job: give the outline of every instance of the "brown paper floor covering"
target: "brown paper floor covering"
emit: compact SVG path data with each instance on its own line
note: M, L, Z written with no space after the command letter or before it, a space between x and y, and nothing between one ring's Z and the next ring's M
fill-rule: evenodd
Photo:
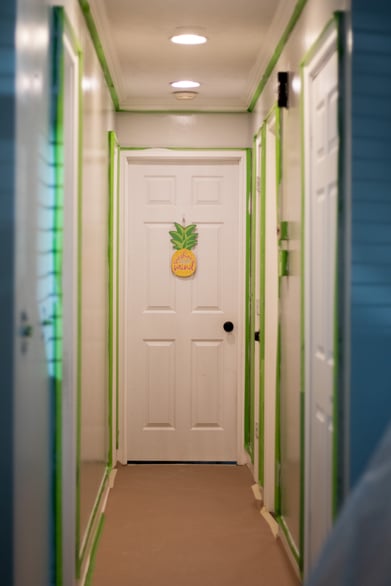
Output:
M107 506L103 531L98 547L91 586L295 586L299 584L280 542L274 539L268 525L260 514L251 490L252 480L249 470L244 466L208 465L148 465L120 466Z

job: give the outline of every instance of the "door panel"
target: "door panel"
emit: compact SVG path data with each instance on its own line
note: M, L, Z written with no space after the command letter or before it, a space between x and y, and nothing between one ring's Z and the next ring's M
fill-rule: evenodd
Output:
M307 156L306 235L306 335L307 457L307 495L306 568L310 568L316 559L332 525L333 413L334 371L334 338L337 203L338 189L338 133L337 129L338 71L338 61L334 36L309 66L306 77L308 102L307 137L308 145Z
M238 229L239 225L239 181L238 162L174 161L137 162L127 159L126 166L124 224L128 226L124 234L125 288L125 306L127 330L125 334L127 424L127 460L168 460L231 461L237 459L237 360L240 325L238 301L239 281ZM194 251L197 258L197 271L191 278L177 278L171 271L171 258L174 251L168 231L175 229L174 221L184 225L197 224L198 244ZM233 333L226 333L222 326L226 320L232 321L235 327Z

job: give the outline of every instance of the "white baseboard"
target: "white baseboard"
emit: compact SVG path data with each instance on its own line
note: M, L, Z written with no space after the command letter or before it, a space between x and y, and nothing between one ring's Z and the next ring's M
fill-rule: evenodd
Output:
M263 506L260 512L261 514L268 524L270 528L274 538L276 538L279 536L280 530L279 526L277 522L270 512L264 507Z
M98 506L95 513L93 525L87 546L87 552L85 553L80 572L80 577L78 581L78 586L85 586L86 581L92 560L92 553L96 544L96 540L98 536L98 531L101 518L105 511L110 491L114 487L117 470L113 468L109 473L104 489L100 497Z

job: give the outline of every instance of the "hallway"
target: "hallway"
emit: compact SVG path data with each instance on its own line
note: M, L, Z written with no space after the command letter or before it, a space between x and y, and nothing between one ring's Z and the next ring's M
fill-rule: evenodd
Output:
M251 490L252 478L246 466L204 465L131 465L119 468L114 487L109 496L101 538L98 545L91 586L152 586L174 586L182 584L189 586L245 586L249 585L276 586L295 586L299 584L279 541L274 539L269 527L261 515Z

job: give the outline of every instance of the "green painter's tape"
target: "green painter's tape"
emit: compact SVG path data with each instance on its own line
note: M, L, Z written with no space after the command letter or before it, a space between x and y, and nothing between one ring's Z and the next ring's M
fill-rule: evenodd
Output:
M255 106L267 83L272 73L293 30L308 0L298 0L287 26L267 66L260 82L251 100L248 110L250 112L254 111Z
M250 328L248 341L249 347L250 403L250 419L251 423L250 430L250 444L252 447L252 461L254 462L256 440L254 427L255 421L255 392L259 393L258 384L255 380L255 354L257 347L254 336L255 328L255 318L256 310L255 301L256 293L255 289L256 283L256 224L257 206L256 165L256 146L254 141L252 152L251 209L251 225L250 248L250 260L251 258L249 281L250 295L247 301L249 305L250 315ZM259 422L258 424L258 436L259 434Z
M281 515L281 325L279 321L278 325L277 342L276 378L276 402L275 411L276 415L275 438L275 512L277 515Z
M302 575L304 570L304 522L305 476L305 464L304 460L305 448L305 435L304 431L305 413L305 395L301 390L300 395L300 455L301 459L300 464L300 508L299 531L299 567Z
M253 346L252 341L252 334L253 330L252 325L251 292L251 246L252 224L251 197L252 199L251 186L251 149L248 149L246 155L247 172L246 197L246 289L245 334L245 435L244 440L245 448L253 461L254 453L254 418L253 401L252 350Z
M85 582L85 586L89 586L92 584L92 580L95 567L97 553L99 544L103 530L105 519L104 515L102 512L99 522L93 545L91 551L90 561Z
M118 143L116 138L117 154L117 184L116 196L117 200L116 213L116 366L115 364L116 372L116 447L117 451L119 448L119 281L119 270L120 262L119 264L120 252L120 151Z
M300 568L302 572L304 567L305 529L305 503L308 496L305 492L305 443L306 439L305 430L306 421L305 398L305 302L305 204L305 110L306 106L303 93L302 92L301 105L301 131L302 135L301 156L302 161L301 168L302 186L301 235L301 487L300 500L301 504L300 527ZM340 471L337 460L340 456L339 441L339 408L341 400L338 395L338 390L340 367L340 349L338 336L339 328L338 320L339 312L339 302L342 298L338 278L338 269L342 266L337 244L336 249L336 274L334 316L334 355L335 359L333 401L333 422L334 426L332 450L333 454L332 473L332 509L334 517L337 513L341 495L338 490ZM302 88L304 88L304 70L334 27L338 28L339 65L341 65L343 52L341 48L342 44L343 17L342 13L336 13L333 19L328 22L315 42L307 52L301 62L301 76ZM339 166L338 170L339 192L342 184L343 168L343 156L340 148L339 155ZM341 118L343 116L341 104L341 89L339 95L339 132L340 140L342 139L341 132L343 125ZM340 211L338 211L338 237L343 229Z
M108 290L109 317L108 322L108 418L109 442L107 460L109 468L113 466L113 444L112 440L113 432L113 347L114 343L113 328L114 313L116 310L114 307L114 244L114 201L115 195L114 191L115 185L115 179L114 175L115 167L115 135L113 131L108 132L109 162L108 176L109 192L109 204L108 227L108 271L109 275ZM117 349L114 350L115 354Z
M91 540L96 538L96 532L93 538L93 530L95 525L96 519L102 504L102 500L103 496L108 484L111 469L107 466L100 485L94 505L89 521L86 532L83 547L82 547L78 557L78 565L80 570L88 554L88 547Z
M75 554L76 562L76 574L79 579L80 575L79 553L81 541L80 513L81 507L80 482L81 454L81 436L82 414L82 362L83 358L82 345L82 271L83 215L83 202L82 198L83 192L83 162L82 158L83 150L83 93L82 89L83 67L83 55L80 48L78 52L79 68L78 90L79 102L78 125L78 167L77 186L78 194L77 217L77 420L76 443L76 550Z
M91 38L93 44L105 78L111 97L114 106L117 112L119 109L119 100L104 52L91 11L91 10L88 0L79 0L79 4L83 13Z
M275 452L276 463L275 474L275 511L277 515L281 515L281 500L282 496L281 489L281 358L282 330L280 312L279 310L278 315L277 351L276 370L276 405ZM278 226L281 218L281 199L282 177L282 129L281 110L275 106L276 134L276 197L276 216ZM287 267L288 251L279 251L280 261L283 262L282 273L281 277L287 273ZM279 279L278 294L278 304L281 305L281 279Z
M54 195L55 199L53 225L53 269L55 277L55 294L53 308L54 369L54 401L55 405L54 420L54 514L55 536L54 534L55 578L56 586L62 586L62 531L62 430L62 399L63 355L63 289L62 285L63 265L63 238L64 216L63 212L64 200L64 145L63 141L64 119L64 51L63 47L64 13L63 8L53 8L52 54L52 84L55 101L52 121L53 125L55 184Z
M172 147L168 146L163 148L166 150L175 151L180 151L187 152L185 151L200 152L205 152L226 151L224 152L239 151L246 152L250 149L243 147L229 147L231 148L223 147L215 147L211 148L205 147ZM143 151L152 150L157 147L127 147L121 146L120 149L121 152L134 151Z
M75 554L76 564L76 576L80 578L80 568L78 564L78 555L80 544L80 466L81 444L81 427L82 377L82 218L82 198L83 164L82 160L83 144L83 117L82 113L83 97L82 85L83 73L83 55L80 43L65 12L64 13L64 29L78 60L78 79L77 83L78 99L78 125L77 148L77 215L76 238L76 275L77 280L76 329L77 340L76 357L76 485L75 522L76 538L75 536L76 550Z
M322 45L324 41L330 33L336 26L336 20L333 16L327 23L322 30L318 37L305 54L300 63L301 68L306 67L318 51Z
M336 518L344 500L345 484L345 476L348 466L345 457L345 446L343 421L345 416L345 397L346 387L344 377L344 346L343 341L345 334L344 330L345 316L345 298L344 283L340 276L345 274L346 260L346 253L344 249L345 227L346 220L345 203L346 199L345 188L345 172L346 166L345 155L345 122L344 118L346 93L345 70L345 57L347 50L345 45L347 37L345 15L338 11L335 15L335 22L337 29L338 66L339 83L338 102L338 133L339 137L338 170L337 242L336 246L335 277L334 353L335 357L333 402L334 433L333 444L333 517Z
M266 208L266 125L265 123L260 131L261 141L261 191L260 228L261 234L259 246L260 246L260 289L259 293L260 297L260 368L259 413L259 483L264 487L264 428L265 424L264 417L265 377L265 290L266 268L265 246L266 240L265 236L266 220L265 216Z
M247 109L238 111L225 111L217 110L219 111L192 110L178 110L174 109L168 110L148 110L138 109L140 110L133 109L119 108L117 111L120 113L138 114L159 115L195 115L199 114L204 115L249 115Z
M285 520L282 516L277 516L277 521L284 534L288 544L290 550L300 570L300 555L294 542L292 535L291 535L288 527Z
M245 297L246 301L245 322L245 363L244 382L245 390L244 413L244 441L245 449L253 459L253 444L254 428L254 411L253 400L251 406L251 385L250 374L251 368L250 343L253 336L253 331L251 328L251 318L250 303L251 287L250 283L251 279L251 215L250 206L252 194L252 149L240 147L238 148L233 147L229 148L225 147L208 148L178 147L164 147L168 150L177 151L212 152L223 151L228 152L237 151L246 152L246 261L245 269L246 287ZM125 152L152 150L155 147L126 147L120 146L119 150ZM119 242L118 244L117 262L119 257Z
M301 274L300 285L301 290L300 299L300 384L301 388L300 393L300 476L301 480L300 495L300 568L302 574L304 569L305 524L305 441L306 437L305 430L306 421L305 417L306 413L305 406L305 308L305 214L305 108L304 96L302 92L300 104L301 128L301 184L302 188L301 197L301 244L300 259ZM301 69L301 87L304 88L304 67L302 64Z

